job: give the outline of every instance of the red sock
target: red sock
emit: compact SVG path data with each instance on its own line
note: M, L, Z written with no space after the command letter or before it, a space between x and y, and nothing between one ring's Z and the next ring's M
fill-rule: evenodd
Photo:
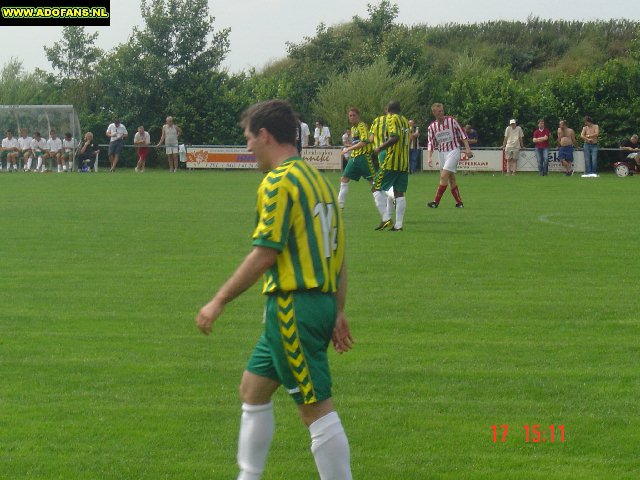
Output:
M462 199L461 199L458 187L457 186L453 188L452 187L451 192L455 199L457 203L462 203Z
M440 200L447 188L447 185L439 185L434 199L435 203L439 204Z

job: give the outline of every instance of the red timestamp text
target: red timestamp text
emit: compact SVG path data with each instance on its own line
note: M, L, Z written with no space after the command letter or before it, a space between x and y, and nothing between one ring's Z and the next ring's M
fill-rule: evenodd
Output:
M525 425L514 430L518 433L511 436L517 435L518 440L524 440L525 443L565 443L565 425L550 425L534 424L532 425ZM509 424L491 425L492 437L493 443L506 443L510 433Z

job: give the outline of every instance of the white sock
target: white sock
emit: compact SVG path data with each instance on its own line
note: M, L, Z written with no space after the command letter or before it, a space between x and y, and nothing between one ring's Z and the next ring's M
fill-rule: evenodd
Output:
M339 208L344 208L344 203L345 203L349 188L349 183L347 182L345 183L341 182L338 197Z
M374 201L378 210L380 215L384 222L390 218L385 219L386 207L386 196L383 192L379 191L375 191L373 194Z
M40 157L42 156L38 157L38 160L36 169L39 170L41 169L43 161L42 157Z
M250 405L243 402L239 437L237 459L240 470L237 480L257 480L261 477L274 433L275 425L273 411L273 402L262 405Z
M312 442L311 448L321 480L351 480L352 476L350 466L350 454L348 441L337 412L332 412L312 423L309 427Z
M391 219L395 206L395 198L392 196L387 196L386 201L386 211L383 220L385 221L389 219Z
M27 162L26 169L26 170L30 170L32 165L32 159L33 161L32 157L29 157Z
M63 171L65 171L66 173L67 169L67 165L65 165L67 164L63 165Z
M398 229L403 227L403 222L404 216L406 209L406 197L403 196L396 199L396 215L395 228Z

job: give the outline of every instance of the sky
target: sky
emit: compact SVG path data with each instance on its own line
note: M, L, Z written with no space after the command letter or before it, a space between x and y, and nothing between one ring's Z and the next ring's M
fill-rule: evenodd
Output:
M215 17L214 31L230 28L230 50L222 66L233 74L254 67L259 70L268 63L286 57L286 42L300 43L305 37L314 37L318 25L322 22L329 26L348 22L356 15L367 19L367 4L377 5L379 0L318 0L306 2L295 0L209 0L209 13ZM611 0L604 2L592 0L538 0L529 2L478 0L449 0L445 2L430 0L390 0L400 8L396 22L407 25L424 24L433 26L451 22L462 23L474 23L495 20L525 20L531 15L546 19L585 20L631 19L640 21L640 10L637 6L637 0ZM50 45L61 39L62 27L18 27L0 26L0 67L13 57L22 62L25 71L33 71L36 67L48 71L53 71L43 51L43 45ZM95 45L105 50L112 49L128 40L134 26L143 26L138 0L111 0L111 26L87 28L88 33L97 31L99 35ZM47 5L63 5L64 1L46 0Z

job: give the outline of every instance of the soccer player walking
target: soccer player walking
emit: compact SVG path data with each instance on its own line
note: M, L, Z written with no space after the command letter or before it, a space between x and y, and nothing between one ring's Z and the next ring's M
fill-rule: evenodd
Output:
M453 117L444 115L444 108L442 103L434 103L431 108L435 119L428 127L428 165L432 167L432 153L437 149L444 158L443 162L441 158L441 169L439 185L436 191L434 200L426 204L431 208L437 208L444 193L449 185L456 202L456 208L463 208L463 203L460 195L455 176L461 155L460 144L464 143L467 158L471 158L471 152L466 133Z
M349 155L348 160L340 180L340 188L338 196L338 202L341 209L343 208L348 194L350 180L359 181L362 177L372 186L373 176L375 172L371 155L371 145L369 141L368 128L366 124L360 120L360 115L359 110L355 107L351 107L348 112L348 118L351 125L351 132L352 144L343 148L342 152L345 156Z
M405 193L408 187L409 163L409 148L410 130L408 120L401 114L400 103L393 99L387 106L387 139L380 145L373 149L380 159L380 152L386 152L383 156L384 160L380 162L380 167L375 176L373 191L375 201L382 220L375 230L383 230L391 226L390 231L402 231L406 205ZM387 196L383 193L392 190L394 191L396 216L393 226L390 213L387 207Z
M329 342L340 353L350 350L353 341L344 312L347 284L343 222L335 192L323 176L299 157L296 147L297 117L288 103L279 99L255 104L243 114L242 121L248 150L255 154L259 169L267 173L258 190L256 225L253 235L253 248L234 273L197 315L196 324L204 334L209 334L213 323L222 313L225 305L245 291L264 275L263 292L267 297L264 315L265 331L258 341L241 380L240 393L243 400L237 459L240 469L238 480L255 480L261 478L274 431L272 395L282 384L297 404L299 413L311 436L311 448L321 479L351 480L349 444L331 397L331 382L327 354Z

